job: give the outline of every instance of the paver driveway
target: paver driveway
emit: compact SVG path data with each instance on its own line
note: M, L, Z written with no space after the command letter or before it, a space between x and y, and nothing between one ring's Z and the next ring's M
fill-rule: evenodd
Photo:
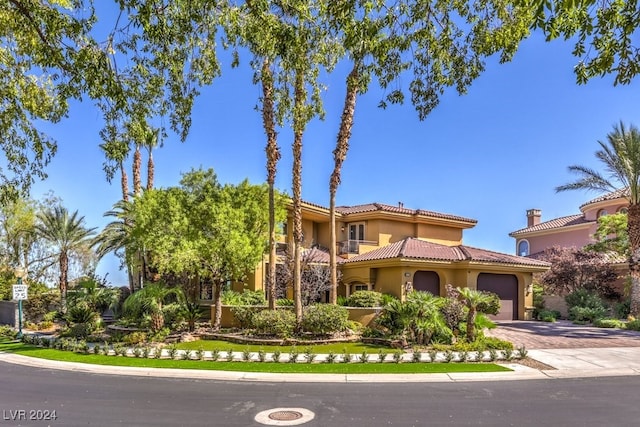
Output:
M582 348L623 347L640 347L640 332L615 329L598 328L587 326L575 325L568 321L561 320L554 323L534 321L504 321L496 322L498 326L492 330L485 331L486 335L503 339L512 342L516 347L523 346L528 349Z

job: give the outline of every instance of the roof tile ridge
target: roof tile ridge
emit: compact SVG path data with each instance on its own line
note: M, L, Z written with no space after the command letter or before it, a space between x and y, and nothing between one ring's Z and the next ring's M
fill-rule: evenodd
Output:
M471 260L472 258L472 256L464 245L461 244L454 247L452 248L458 249L456 250L463 254L462 255L461 260Z
M402 257L405 256L405 250L407 243L413 237L406 237L401 241L402 243L400 249L398 253L398 256Z

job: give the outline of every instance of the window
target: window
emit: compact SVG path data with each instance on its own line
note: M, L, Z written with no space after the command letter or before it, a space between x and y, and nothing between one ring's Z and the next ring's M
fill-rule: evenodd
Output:
M363 241L365 236L364 227L364 223L359 223L355 224L349 224L349 240L352 240Z
M618 210L618 213L622 214L626 214L628 213L628 209L625 207L623 207Z
M600 209L597 213L597 218L599 218L608 214L607 210L605 209Z
M358 285L353 285L353 291L365 291L369 290L369 286L365 284L356 284Z
M518 243L517 250L517 254L520 256L528 256L529 254L529 244L527 240L522 240Z

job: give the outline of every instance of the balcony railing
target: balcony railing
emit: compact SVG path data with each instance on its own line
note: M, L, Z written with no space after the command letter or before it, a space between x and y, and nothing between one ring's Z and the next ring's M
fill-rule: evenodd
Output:
M347 240L345 241L338 242L338 254L342 255L345 254L360 254L360 246L362 245L377 246L378 243L376 241L356 240Z

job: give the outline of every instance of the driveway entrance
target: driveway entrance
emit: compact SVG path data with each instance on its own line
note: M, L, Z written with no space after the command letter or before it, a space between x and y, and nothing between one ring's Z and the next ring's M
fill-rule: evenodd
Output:
M506 340L512 342L516 348L522 346L528 349L585 348L622 347L640 347L640 332L617 329L597 328L589 326L575 325L568 321L561 320L554 323L534 321L498 321L495 329L485 331L486 335Z

